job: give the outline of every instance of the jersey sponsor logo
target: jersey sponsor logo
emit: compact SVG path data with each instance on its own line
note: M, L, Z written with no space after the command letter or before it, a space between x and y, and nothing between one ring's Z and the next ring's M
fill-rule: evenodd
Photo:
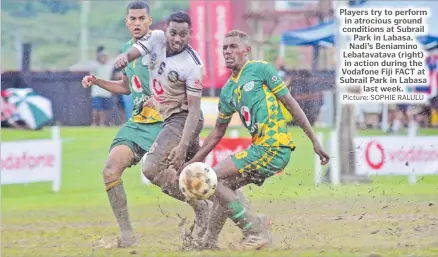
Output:
M246 106L242 106L241 109L241 114L244 119L246 126L250 126L251 124L251 115L248 107Z
M175 71L173 70L169 72L168 77L169 81L173 82L177 82L179 79L179 74Z
M155 79L153 81L153 87L155 94L160 95L162 95L164 92L163 88L160 82Z
M255 84L254 81L249 81L251 82L248 82L243 85L243 89L247 92L251 91L254 87Z
M155 79L153 79L152 88L153 88L154 96L153 96L155 100L159 103L161 103L165 102L166 99L164 95L164 90L160 82Z
M255 124L251 126L250 131L251 134L253 134L258 131L258 125L259 125L257 121Z
M136 93L141 93L143 91L141 81L139 77L135 75L134 75L131 80L132 87L133 91L138 92Z
M134 111L136 111L136 114L140 113L143 105L145 101L146 102L149 98L150 97L146 95L142 95L139 97L135 97L133 98L133 102L134 108L138 109Z
M166 99L165 96L161 95L162 96L154 95L153 97L155 101L159 103L159 104L163 104L166 103Z
M275 83L278 79L277 76L273 75L275 76L272 76L272 79Z

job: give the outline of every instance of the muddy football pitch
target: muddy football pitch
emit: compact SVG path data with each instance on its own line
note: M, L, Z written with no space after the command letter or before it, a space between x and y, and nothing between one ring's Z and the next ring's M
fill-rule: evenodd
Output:
M314 156L311 145L299 129L293 129L297 148L285 173L268 180L263 187L252 186L245 189L255 213L266 213L271 219L275 245L271 249L255 252L241 252L234 249L242 234L229 220L220 237L220 246L225 250L218 252L179 252L181 244L181 219L193 220L193 215L188 206L161 194L156 187L141 184L139 165L127 170L123 177L132 222L139 241L138 247L123 249L107 249L96 247L100 240L116 237L118 229L103 186L101 173L112 138L117 132L117 128L82 128L68 127L60 129L63 142L62 178L61 191L56 193L51 192L51 185L47 183L2 186L1 216L2 228L1 241L2 245L1 256L43 256L47 257L126 256L347 256L365 256L438 256L438 178L433 176L419 177L416 185L409 185L407 177L373 177L370 184L336 186L324 185L316 188L313 183ZM16 131L2 129L2 141L49 138L49 129L34 132ZM438 132L422 131L428 134Z

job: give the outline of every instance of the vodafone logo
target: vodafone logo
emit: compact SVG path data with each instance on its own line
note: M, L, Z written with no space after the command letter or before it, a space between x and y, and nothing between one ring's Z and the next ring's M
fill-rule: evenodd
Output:
M385 162L385 153L384 149L382 145L374 141L370 141L367 145L365 149L365 160L368 166L373 169L376 170L381 169Z
M359 136L354 139L354 144L356 148L356 173L359 175L392 175L433 174L438 175L438 136L419 136L413 137L389 136L363 137Z
M56 160L55 156L51 154L47 154L35 155L31 153L24 152L21 154L11 154L1 158L1 171L10 170L30 169L31 170L39 168L50 168L54 167Z
M132 88L135 92L140 93L143 91L141 81L139 77L135 75L134 75L131 80Z
M251 115L249 111L249 108L246 106L242 106L241 109L241 115L243 116L245 123L247 127L251 125Z
M153 81L153 87L155 94L160 95L162 95L164 92L162 85L155 79Z

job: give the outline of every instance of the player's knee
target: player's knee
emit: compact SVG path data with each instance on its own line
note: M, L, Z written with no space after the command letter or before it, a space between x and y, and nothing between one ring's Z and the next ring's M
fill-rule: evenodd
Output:
M142 167L142 171L145 177L149 180L153 182L155 178L159 173L159 167L156 165L152 164L146 160L144 160Z
M123 169L118 168L110 162L107 162L103 170L103 174L104 182L106 183L114 181L121 179L121 174L122 176Z

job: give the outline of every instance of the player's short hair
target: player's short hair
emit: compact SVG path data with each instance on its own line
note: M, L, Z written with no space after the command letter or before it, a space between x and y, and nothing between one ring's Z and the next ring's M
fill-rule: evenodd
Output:
M98 54L104 51L105 49L106 48L102 45L99 45L96 50L97 55Z
M167 20L167 25L171 24L169 23L171 22L184 23L188 23L189 27L191 27L192 23L189 14L183 11L177 11L179 12L175 12L170 15Z
M227 37L237 37L242 41L247 44L249 43L249 39L247 34L244 32L240 30L231 30L224 36Z
M144 1L134 1L130 3L129 3L127 7L127 12L128 14L129 10L138 9L146 9L146 10L149 15L150 11L150 8L148 4Z

